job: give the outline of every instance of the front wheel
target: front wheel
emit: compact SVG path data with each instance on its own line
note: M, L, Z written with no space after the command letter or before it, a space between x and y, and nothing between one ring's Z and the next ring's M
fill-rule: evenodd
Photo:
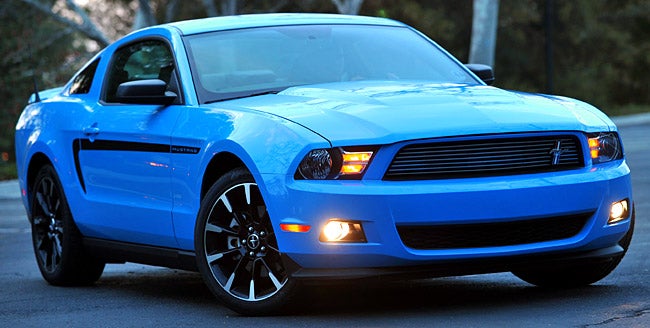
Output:
M569 288L585 286L596 282L604 278L612 272L618 265L627 251L631 242L634 228L635 218L635 211L633 207L630 226L629 230L619 242L619 244L624 250L623 254L603 262L585 263L577 263L564 266L546 268L535 270L525 270L513 271L514 275L527 282L541 287L560 288Z
M289 303L297 284L290 278L281 258L275 234L261 193L251 174L243 168L238 168L224 175L210 188L203 201L198 215L195 233L195 244L197 264L205 282L215 296L222 300L231 309L244 315L264 315L276 313L284 308Z

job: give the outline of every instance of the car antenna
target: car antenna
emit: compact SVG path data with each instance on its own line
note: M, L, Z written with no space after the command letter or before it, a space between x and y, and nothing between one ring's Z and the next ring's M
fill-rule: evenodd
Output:
M33 66L32 70L32 74L34 93L34 103L41 102L41 100L39 94L39 90L38 88L36 74L37 70L37 66L33 59L32 54L32 50L31 43L28 44L29 58L30 62Z

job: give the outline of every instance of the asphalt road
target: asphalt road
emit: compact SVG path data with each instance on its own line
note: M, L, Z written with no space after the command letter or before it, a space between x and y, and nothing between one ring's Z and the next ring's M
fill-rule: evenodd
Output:
M28 223L17 193L0 193L0 327L205 327L209 326L316 327L362 326L367 327L487 327L650 327L650 262L647 250L650 246L650 138L650 122L623 126L621 130L632 172L637 212L637 226L630 250L618 268L609 276L595 285L575 290L545 290L523 283L509 273L378 284L343 284L325 287L310 287L304 291L304 305L292 315L276 317L254 318L238 316L216 301L205 288L198 274L133 264L107 266L105 273L95 286L84 288L61 288L49 286L40 276L33 257ZM13 185L0 182L0 190Z

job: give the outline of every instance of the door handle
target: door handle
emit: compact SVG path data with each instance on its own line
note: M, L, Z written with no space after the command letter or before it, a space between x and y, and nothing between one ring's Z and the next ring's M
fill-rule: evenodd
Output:
M93 123L90 127L86 127L82 129L83 134L88 137L88 138L90 142L94 142L94 137L99 134L100 130L97 123Z
M83 129L83 133L88 136L93 135L97 135L99 132L100 131L99 128L95 127L87 127Z
M97 123L93 123L90 127L86 127L82 130L85 136L90 136L99 134L100 130Z

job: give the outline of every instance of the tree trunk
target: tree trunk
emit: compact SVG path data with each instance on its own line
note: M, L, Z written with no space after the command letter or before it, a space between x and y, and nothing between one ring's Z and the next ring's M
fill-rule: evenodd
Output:
M165 10L165 21L166 23L171 22L173 21L176 14L179 10L180 4L179 0L170 0L167 5L166 9Z
M359 12L364 1L365 0L331 0L332 2L336 7L338 12L341 14L358 15Z
M221 0L221 15L224 16L236 15L238 11L238 5L237 0Z
M207 16L210 17L214 17L218 16L218 12L213 0L202 0L203 5L206 11Z
M79 8L72 0L67 0L66 3L67 7L74 11L81 19L83 23L78 23L72 20L62 16L52 11L51 7L43 4L36 0L20 0L24 3L57 21L62 24L67 26L87 36L88 38L97 42L100 47L106 47L111 43L102 31L98 28L96 24L92 22L83 9Z
M471 41L469 59L469 63L475 63L488 65L494 67L494 62L498 17L498 12L499 0L474 0L473 5L473 17Z
M156 20L153 14L150 4L148 0L138 0L138 8L136 12L136 16L134 20L133 30L137 30L146 27L156 25Z

